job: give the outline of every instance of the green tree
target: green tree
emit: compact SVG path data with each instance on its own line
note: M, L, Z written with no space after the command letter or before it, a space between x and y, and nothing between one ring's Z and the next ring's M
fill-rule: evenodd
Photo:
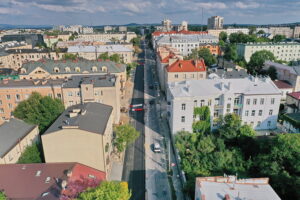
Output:
M132 126L128 124L123 125L118 126L114 129L115 135L114 141L114 145L119 153L124 151L126 147L127 146L131 143L135 141L140 135L140 132L139 132Z
M135 62L127 64L126 68L127 76L129 76L132 69L134 69L139 65Z
M35 163L40 163L42 162L41 155L39 149L39 145L37 144L33 144L30 146L26 147L25 151L23 152L18 161L18 164L22 164Z
M110 58L108 54L108 52L107 52L100 54L98 57L98 59L107 60L111 59Z
M228 36L226 32L222 31L219 35L219 40L226 42Z
M116 63L120 63L121 59L119 54L114 54L110 56L109 59L114 62Z
M272 40L274 42L281 42L286 39L286 36L282 35L275 35Z
M7 199L5 193L2 191L0 191L0 200L6 200Z
M203 48L198 51L198 56L199 58L203 58L205 62L206 65L209 66L210 66L216 63L217 61L215 57L211 54L210 50L206 48Z
M266 72L267 76L268 74L269 76L272 80L276 80L277 78L277 71L275 67L272 66L269 68L268 69Z
M236 61L238 58L237 50L237 46L234 44L227 44L225 48L224 57L226 60L231 61Z
M275 57L273 53L267 50L260 50L262 51L258 51L253 54L252 55L248 64L248 69L250 73L261 73L262 69L262 68L264 65L265 61L270 60L270 61L274 61L275 59Z
M64 110L64 106L61 100L59 99L54 99L48 96L41 96L39 93L35 92L31 94L31 96L26 100L21 102L16 108L13 113L15 117L16 117L23 120L28 123L38 125L41 132L44 132L56 119Z
M193 128L193 132L198 133L204 134L208 134L210 131L211 124L210 123L210 110L208 106L205 106L201 107L195 107L194 110L194 116L196 121L192 123L194 124L192 126Z
M242 122L239 116L235 114L226 114L224 118L220 119L220 127L218 131L220 136L226 139L234 139L239 138L244 136L251 137L255 136L255 132L250 126L246 125L242 125Z
M131 40L130 42L135 46L140 46L141 41L141 37L137 37L132 39Z
M266 33L262 30L260 30L256 33L259 34L264 34Z
M256 32L256 27L255 26L251 26L250 28L249 26L249 33L250 35L254 34L255 30Z
M62 60L74 60L78 59L78 55L69 53L65 53L62 58Z
M129 191L127 182L126 182L106 181L101 183L98 187L91 189L89 189L79 195L78 200L129 200L131 196L131 191Z

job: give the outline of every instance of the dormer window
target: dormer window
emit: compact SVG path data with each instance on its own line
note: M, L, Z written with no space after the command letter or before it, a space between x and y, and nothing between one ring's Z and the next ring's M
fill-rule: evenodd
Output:
M65 72L70 72L71 71L70 67L66 67L65 70Z
M58 72L60 71L58 67L56 67L52 70L56 73L60 73Z
M107 67L105 66L104 65L101 69L102 72L107 72Z
M97 67L95 66L93 66L92 69L93 72L97 72Z
M78 67L76 67L75 70L76 72L80 72L80 68Z

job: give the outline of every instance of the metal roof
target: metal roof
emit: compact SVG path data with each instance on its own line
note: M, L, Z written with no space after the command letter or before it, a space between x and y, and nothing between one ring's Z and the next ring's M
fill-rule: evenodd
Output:
M23 138L31 131L37 126L28 124L21 120L15 118L11 118L9 122L4 122L0 127L0 157L2 158L7 153Z
M58 118L46 131L44 134L50 134L57 131L62 130L63 130L63 126L68 126L79 127L76 129L84 130L90 132L101 134L104 134L107 124L113 109L112 106L106 105L104 104L91 102L91 103L80 104L72 106L66 109ZM77 116L71 117L68 115L75 109L79 109L80 111Z
M109 45L91 46L82 46L76 45L78 46L70 46L68 49L68 53L77 53L82 52L89 53L93 53L98 52L96 53L114 52L132 52L134 51L122 45Z

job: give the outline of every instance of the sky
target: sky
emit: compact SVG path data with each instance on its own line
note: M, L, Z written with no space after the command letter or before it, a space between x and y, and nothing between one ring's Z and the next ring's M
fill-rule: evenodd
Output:
M62 24L67 25L75 24L90 25L94 26L99 25L116 24L118 25L132 23L159 23L165 18L171 19L174 24L179 23L184 20L191 24L206 24L208 17L215 15L223 16L226 24L230 24L234 23L241 24L274 24L283 23L300 22L300 0L218 0L214 1L210 0L0 0L0 24L31 25L58 25ZM204 12L202 20L202 8Z

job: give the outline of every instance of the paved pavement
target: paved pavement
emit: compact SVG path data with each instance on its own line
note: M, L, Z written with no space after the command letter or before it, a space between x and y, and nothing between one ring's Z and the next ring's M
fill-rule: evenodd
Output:
M134 126L140 133L140 137L132 144L126 149L124 163L122 179L124 181L128 181L129 187L132 191L132 195L131 200L145 200L145 160L144 145L145 141L144 132L144 111L140 111L138 112L131 112L130 117L131 115L131 122ZM144 83L143 85L144 79L143 66L138 66L135 73L134 88L132 102L133 104L137 104L144 103Z

